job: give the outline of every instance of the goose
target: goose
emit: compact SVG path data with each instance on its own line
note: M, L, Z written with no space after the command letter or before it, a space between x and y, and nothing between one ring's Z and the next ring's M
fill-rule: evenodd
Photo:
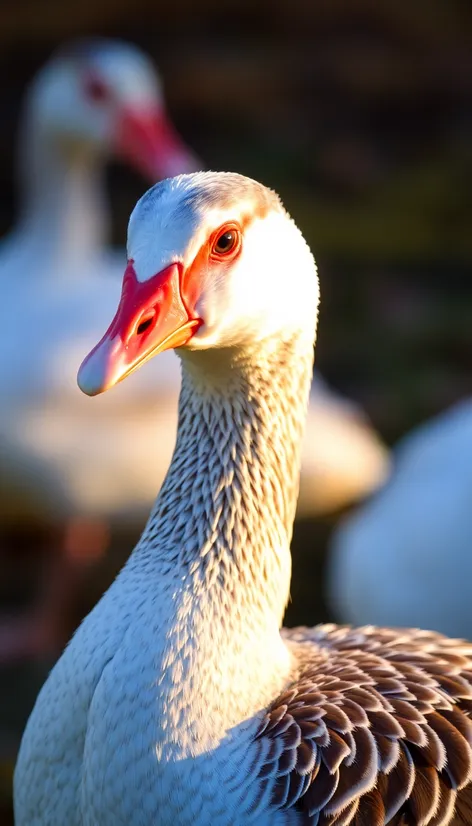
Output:
M54 518L65 511L89 512L93 500L97 512L119 510L122 502L99 504L99 494L83 479L82 458L86 453L89 471L94 458L98 477L106 472L106 490L111 493L117 469L109 459L106 432L94 442L85 438L90 426L88 411L76 391L73 365L86 340L93 341L119 296L121 276L121 255L106 247L108 226L101 179L105 160L112 152L133 164L154 182L157 178L196 169L200 164L176 133L166 113L160 83L148 58L138 48L123 42L104 39L77 41L59 50L35 78L27 94L20 132L19 170L22 207L18 224L0 245L1 321L4 338L0 363L0 459L0 517L3 521L37 514ZM116 425L115 439L128 454L128 475L133 466L126 446L132 436L135 450L141 451L137 411L150 403L148 375L129 392L125 389L109 407L107 421L108 432ZM155 367L160 390L154 390L154 398L163 397L170 442L175 432L175 412L179 378L177 358L172 356ZM142 483L133 478L126 493L132 506L132 488L137 502L142 498ZM165 454L162 474L169 462Z
M20 208L18 223L0 245L2 353L0 359L0 526L10 542L23 524L53 531L47 563L50 574L46 590L38 585L38 606L25 617L7 617L0 625L0 662L44 652L46 638L55 647L50 616L59 611L66 580L70 590L78 589L78 553L83 554L83 541L74 549L75 560L67 559L63 551L69 537L95 533L95 541L104 543L109 520L144 520L149 505L151 472L145 470L147 450L155 450L157 480L162 480L169 462L175 432L179 377L178 360L172 355L150 367L155 390L151 397L149 374L103 407L101 434L95 417L93 438L89 412L75 387L75 359L85 343L94 340L120 295L121 255L108 246L108 218L102 179L105 160L112 154L129 163L152 182L160 177L199 168L200 163L176 132L166 111L161 83L147 55L128 43L105 38L91 38L70 43L57 51L37 74L28 89L20 125L18 161ZM160 430L167 435L160 449L155 430L156 413L150 414L154 404L159 404ZM48 586L51 581L57 582L55 599ZM62 613L55 624L61 636ZM58 550L56 534L63 537Z
M297 518L329 518L369 496L384 484L391 471L390 452L375 429L361 406L332 388L318 370L315 370L309 398L308 416L302 444L302 460L299 497L297 503Z
M318 297L317 273L311 251L275 193L260 183L235 173L203 172L164 180L140 198L129 220L127 263L119 306L108 330L81 365L77 381L86 395L95 396L115 386L163 350L175 348L182 364L178 433L171 465L141 538L116 580L79 628L41 690L25 730L15 770L14 799L16 826L55 824L245 826L428 824L436 826L468 824L472 816L472 644L430 632L326 625L280 630L290 587L290 541L296 505L302 437L311 380Z
M472 538L472 516L469 503L472 486L472 399L466 398L404 436L395 449L393 471L389 482L366 504L343 521L333 534L329 556L328 589L333 610L340 618L348 622L422 626L454 636L472 636L472 614L469 583L472 579L472 560L470 549Z

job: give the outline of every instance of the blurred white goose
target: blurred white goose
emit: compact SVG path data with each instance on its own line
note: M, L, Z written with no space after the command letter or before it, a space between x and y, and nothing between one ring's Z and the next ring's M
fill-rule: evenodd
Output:
M348 518L335 532L332 543L328 586L333 609L343 621L358 623L387 623L399 626L419 625L455 636L472 636L472 606L471 597L472 567L472 514L471 503L472 481L472 399L467 399L415 430L401 441L395 452L392 476L387 485L369 502Z
M373 428L366 415L359 405L333 391L316 370L310 393L308 417L302 448L302 462L300 488L297 510L298 517L309 517L331 514L369 495L385 481L390 471L390 458L389 451Z
M172 464L139 544L112 586L82 624L43 687L25 731L15 769L15 825L186 826L327 826L400 825L459 826L472 821L472 732L472 645L430 633L368 628L355 631L334 626L279 631L290 588L290 540L296 504L302 438L311 380L318 293L315 264L306 243L275 194L256 182L232 173L200 173L159 183L139 201L129 222L128 261L119 308L108 331L81 367L78 382L91 396L112 387L157 353L176 346L183 362L178 434Z
M0 526L11 531L32 521L65 530L67 547L78 537L81 554L91 539L92 519L97 541L104 541L103 520L145 519L154 482L160 482L167 469L175 433L179 370L175 356L151 366L132 388L124 388L99 411L92 430L90 410L75 388L75 362L85 343L94 341L119 293L123 257L108 247L108 213L104 197L104 163L111 154L131 163L152 180L200 166L173 128L165 109L160 83L148 58L133 46L120 42L98 39L76 43L58 52L36 76L27 94L19 138L20 212L18 224L0 246L0 262L2 347L0 357ZM47 639L54 649L53 616L58 630L63 621L57 614L66 588L78 587L77 563L63 554L51 556L36 610L26 619L7 618L0 630L0 660L43 650ZM87 535L74 528L76 518L88 521ZM148 468L148 450L155 453L155 468ZM156 432L156 414L163 430Z
M86 340L92 342L119 294L122 256L106 247L108 230L102 178L104 162L111 153L131 162L152 179L196 168L199 164L172 127L165 110L160 83L147 57L132 45L108 40L91 40L60 51L36 77L27 96L20 137L20 167L22 191L22 209L17 227L0 247L0 261L2 350L0 360L0 518L4 521L37 511L57 521L67 515L127 516L122 507L147 509L149 478L154 476L146 461L148 449L155 449L161 480L171 456L166 444L173 439L179 378L177 359L170 357L160 367L156 362L132 388L120 388L120 393L98 412L102 426L90 428L90 413L76 389L74 363ZM166 441L159 452L154 420L151 429L149 407L159 406Z

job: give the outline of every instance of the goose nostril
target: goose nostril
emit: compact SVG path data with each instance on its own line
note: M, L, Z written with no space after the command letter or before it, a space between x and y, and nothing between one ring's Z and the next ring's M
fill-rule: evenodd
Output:
M142 321L141 321L136 330L136 334L139 335L143 334L145 331L149 329L152 324L154 320L155 314L154 314L150 316L149 316Z

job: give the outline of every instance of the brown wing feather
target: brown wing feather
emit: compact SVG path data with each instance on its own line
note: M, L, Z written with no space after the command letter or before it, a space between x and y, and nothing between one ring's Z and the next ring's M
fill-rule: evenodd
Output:
M469 786L458 793L454 815L450 822L450 826L470 826L472 819L472 786Z
M264 793L269 792L273 808L284 809L297 808L307 826L459 826L472 823L472 644L446 638L432 632L369 628L359 629L331 625L282 632L299 663L299 676L266 713L258 734L261 758L255 769Z

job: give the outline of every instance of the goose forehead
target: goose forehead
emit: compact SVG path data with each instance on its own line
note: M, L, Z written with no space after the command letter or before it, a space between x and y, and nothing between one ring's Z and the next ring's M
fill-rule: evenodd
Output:
M146 56L138 52L124 48L117 47L98 51L92 54L87 62L92 70L104 77L108 82L119 90L122 97L129 93L139 91L142 96L143 91L154 94L156 89L160 88L155 71Z
M126 62L137 65L146 66L150 63L147 56L133 45L119 40L109 40L105 38L85 38L87 39L73 41L58 49L55 55L56 59L80 63L86 63L104 67L115 67L120 63Z
M109 85L119 89L121 98L130 92L145 92L155 94L160 87L156 72L147 56L142 52L131 45L123 42L103 39L91 39L68 44L56 53L57 64L63 63L77 72L90 71L104 79Z
M128 231L128 257L134 260L138 280L144 281L172 262L190 260L211 232L226 221L239 221L247 228L254 221L265 218L271 212L283 213L281 202L275 193L255 181L233 173L198 173L191 175L184 175L158 183L141 198L131 216Z

